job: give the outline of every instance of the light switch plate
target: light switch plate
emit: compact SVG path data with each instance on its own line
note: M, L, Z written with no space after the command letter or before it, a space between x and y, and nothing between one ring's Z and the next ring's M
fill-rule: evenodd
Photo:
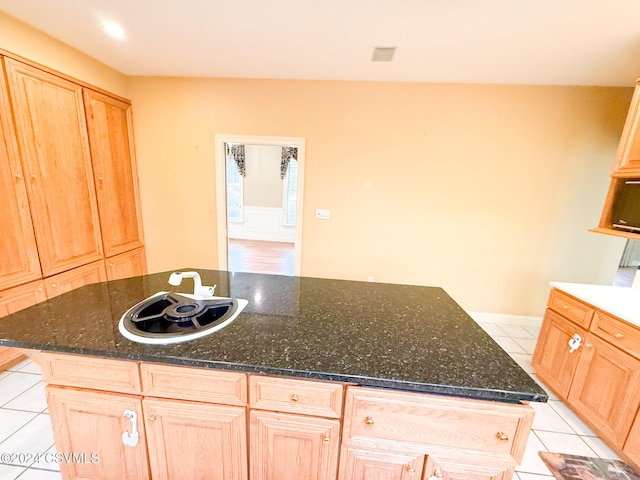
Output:
M330 219L330 210L328 209L316 209L316 218L319 219Z

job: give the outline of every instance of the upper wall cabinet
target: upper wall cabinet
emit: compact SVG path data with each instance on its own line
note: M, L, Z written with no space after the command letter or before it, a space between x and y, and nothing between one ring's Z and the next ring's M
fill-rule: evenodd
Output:
M37 250L27 197L22 168L19 160L15 134L13 126L9 102L2 63L0 63L0 220L2 224L2 232L0 236L0 290L40 278L41 274Z
M83 102L82 87L62 78L6 57L5 63L22 162L43 275L47 276L95 261L103 258L97 205Z
M87 120L89 139L98 203L104 251L106 258L143 246L143 238L134 150L131 131L131 109L129 104L88 89L84 89L84 102Z
M614 165L612 175L629 177L640 176L640 128L639 124L640 120L640 77L636 82L635 88L630 107L621 138Z
M629 110L623 130L611 174L610 184L598 227L590 230L596 232L632 239L640 240L640 208L637 203L640 195L640 77L638 77Z

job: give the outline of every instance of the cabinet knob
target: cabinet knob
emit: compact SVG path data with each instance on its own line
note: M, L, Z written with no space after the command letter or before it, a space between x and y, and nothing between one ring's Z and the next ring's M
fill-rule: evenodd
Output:
M152 422L156 420L158 416L158 414L156 413L153 414L147 419Z
M21 179L23 178L21 174L20 173L16 173L15 176L16 179Z
M584 345L586 346L584 347L589 348L593 348L593 345L589 343L588 343Z
M295 393L291 395L291 401L293 402L297 402L298 400L298 395Z
M330 437L328 433L324 433L323 437L323 441L328 443L329 441L330 443Z
M57 288L57 284L56 283L52 283L51 286L53 288Z
M406 465L405 466L405 470L410 474L411 474L415 473L415 469L413 465L412 464L408 464Z
M436 469L434 473L427 479L430 480L438 480L443 478L443 475L440 469Z
M498 432L497 431L496 436L500 441L508 441L509 439L509 437L505 434L502 432Z
M370 426L374 425L374 421L372 417L371 416L367 416L365 419L365 424L369 426Z
M567 310L571 308L570 305L566 304L561 307L565 310Z
M616 336L616 338L620 339L624 337L624 334L622 333L618 333L614 336Z

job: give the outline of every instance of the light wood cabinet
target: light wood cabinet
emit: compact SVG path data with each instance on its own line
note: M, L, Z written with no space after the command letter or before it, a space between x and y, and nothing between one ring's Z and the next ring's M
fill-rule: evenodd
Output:
M2 317L40 302L46 300L46 296L44 282L40 280L28 284L0 291L0 317Z
M42 368L57 449L62 452L98 452L100 464L70 465L61 470L65 479L143 479L147 478L173 480L247 480L246 374L241 373L135 362L123 360L42 352L33 355ZM123 439L123 434L133 435L134 425L139 440L133 445ZM214 403L228 400L232 405Z
M513 478L515 472L510 468L505 468L485 466L471 467L460 459L446 464L432 462L427 468L427 472L424 477L433 480L509 480Z
M104 264L102 261L98 261L49 277L45 281L45 286L47 298L51 298L88 284L103 282L107 280Z
M551 294L534 354L532 364L539 378L561 398L611 447L636 465L640 465L640 426L637 414L640 407L640 329L579 299L571 297L554 289ZM579 304L579 308L562 310L561 303L550 301L559 295L569 297L574 304ZM573 323L583 318L567 312L589 311L591 320L584 329ZM575 349L571 354L568 343L574 334L580 335L580 341L574 345Z
M44 282L40 280L1 291L0 292L0 322L2 317L10 314L39 302L46 300ZM18 363L26 358L23 353L16 349L5 347L0 347L0 371L3 371Z
M640 176L640 132L639 128L640 114L640 77L636 81L634 92L615 159L612 175L621 176Z
M38 279L41 273L36 244L30 213L22 168L19 158L18 151L9 102L7 87L4 78L4 67L0 60L0 221L2 225L2 233L0 237L0 290Z
M640 76L636 81L634 92L612 168L610 183L600 219L597 227L590 230L598 233L602 233L631 239L640 240L640 233L622 230L613 227L613 223L618 223L618 219L613 216L622 189L626 180L640 178L640 131L639 127L640 117Z
M538 341L532 360L532 365L540 379L552 388L560 398L566 399L583 350L581 349L573 350L569 344L572 339L583 341L586 336L586 331L550 309L546 310L539 336L544 341Z
M114 280L147 274L146 259L144 247L130 251L105 259L105 263L108 280Z
M143 236L139 201L137 171L135 160L132 132L131 108L130 104L86 88L83 90L92 163L97 195L104 253L105 257L111 257L143 246Z
M144 398L143 405L152 478L164 480L247 480L246 429L245 408L232 406L224 406L186 401Z
M12 59L5 58L5 63L22 161L41 266L44 276L50 276L103 258L97 207L82 95L82 89L79 85Z
M521 461L533 418L533 409L527 405L510 405L472 400L445 398L429 395L349 387L346 394L340 472L339 480L362 479L363 471L380 472L381 478L420 479L424 469L424 478L475 479L511 479L517 464Z
M622 450L626 457L630 459L636 465L640 465L640 416L636 416L626 441Z
M132 127L130 102L90 88L61 74L8 54L0 58L0 218L3 222L3 233L0 237L0 291L45 277L48 296L54 296L73 287L93 282L146 274L146 268Z
M182 480L374 480L422 480L432 477L448 479L509 480L524 451L534 412L530 405L501 403L350 386L341 383L260 375L229 371L36 351L32 356L42 368L58 452L99 452L100 465L64 465L63 478L143 478ZM140 442L133 447L122 441L124 432L133 433L134 425Z
M266 411L252 410L250 414L251 460L251 480L331 480L336 478L340 436L340 424L339 420Z
M85 461L59 463L61 472L65 480L88 479L115 480L142 480L150 478L148 463L141 397L137 396L87 390L77 390L50 386L46 386L47 400L58 452L69 452L86 455ZM122 436L126 436L130 439L126 443Z
M569 393L568 402L578 414L589 419L590 424L594 426L602 438L620 446L624 444L640 405L640 361L634 358L590 333L585 340L584 350Z
M342 450L341 457L339 479L364 480L374 479L379 480L418 480L422 479L426 455L422 452L416 452L412 454L409 448L397 453L387 449L377 449L365 446L347 445Z

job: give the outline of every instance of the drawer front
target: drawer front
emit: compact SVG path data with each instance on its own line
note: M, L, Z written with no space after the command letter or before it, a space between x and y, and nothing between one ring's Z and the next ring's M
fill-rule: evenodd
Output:
M367 440L397 442L494 453L508 455L521 462L534 413L533 408L527 405L518 405L407 393L395 393L358 388L349 388L346 395L344 429L344 437L358 441Z
M69 354L57 354L41 352L33 358L40 364L45 384L66 386L135 394L141 393L141 387L138 363L133 361L110 359Z
M172 366L172 365L141 363L140 368L143 392L147 396L170 398L231 405L243 406L247 405L247 382L245 373L232 372L203 368Z
M639 359L640 357L640 329L619 319L599 311L595 312L593 321L591 327L591 331L608 342Z
M594 308L558 290L552 289L548 302L548 306L552 309L583 328L588 329L594 313Z
M250 407L257 409L321 416L331 418L341 418L343 402L343 384L275 377L251 375L249 379L249 389Z

